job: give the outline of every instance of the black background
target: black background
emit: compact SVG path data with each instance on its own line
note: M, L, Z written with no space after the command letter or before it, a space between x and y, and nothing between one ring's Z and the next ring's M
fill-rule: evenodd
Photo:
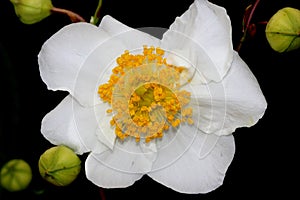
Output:
M268 103L268 107L264 116L256 125L250 128L240 128L234 134L236 145L236 153L232 163L229 168L222 186L208 194L190 195L177 193L145 176L130 187L123 189L103 189L107 200L121 198L130 199L161 198L176 199L224 199L267 198L282 195L286 198L296 191L297 178L299 154L297 142L299 119L299 102L298 98L299 88L299 77L298 72L300 57L300 50L280 54L271 49L265 37L265 25L257 25L256 35L244 43L239 53L257 78ZM52 15L41 22L33 25L23 25L15 15L12 4L7 0L0 0L0 18L1 22L0 41L0 73L1 79L0 92L1 96L0 121L0 166L10 159L21 158L29 162L33 170L33 179L27 190L11 193L0 188L0 199L54 199L77 198L81 195L89 199L101 199L99 189L85 178L83 169L79 176L69 187L55 187L42 180L38 172L37 163L40 155L47 149L53 146L40 134L40 125L42 117L55 107L67 93L48 91L40 78L37 62L37 55L43 43L58 30L71 22L66 16L57 14ZM108 14L112 16L125 24L134 28L145 27L160 27L167 28L174 21L175 17L181 15L193 1L189 0L174 1L170 0L133 1L129 0L104 0L101 12L101 16ZM254 1L246 0L240 1L210 0L216 4L225 7L231 19L233 32L233 43L235 47L243 33L241 25L244 9ZM279 9L289 6L299 9L299 0L261 0L251 22L255 23L268 20ZM53 0L54 6L71 10L77 12L88 21L93 14L97 5L97 0ZM83 164L86 155L81 155Z

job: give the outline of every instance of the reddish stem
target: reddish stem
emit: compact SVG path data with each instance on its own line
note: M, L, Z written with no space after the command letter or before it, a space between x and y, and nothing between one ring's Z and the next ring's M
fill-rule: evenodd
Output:
M257 6L260 1L261 0L256 0L256 1L253 6L253 8L252 8L250 13L249 16L248 20L247 21L246 26L245 33L246 31L247 30L249 26L254 13L254 11L255 11Z
M259 4L260 0L256 0L252 8L246 23L245 29L242 37L240 40L240 41L236 49L237 52L239 52L241 48L244 41L245 41L249 26L255 10L256 10L257 5Z
M70 19L73 23L76 22L85 22L85 19L76 13L69 10L58 8L54 7L50 10L55 13L59 13L68 15Z

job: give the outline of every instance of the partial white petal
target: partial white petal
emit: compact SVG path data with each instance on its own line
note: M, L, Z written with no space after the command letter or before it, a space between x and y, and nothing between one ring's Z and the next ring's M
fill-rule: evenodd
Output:
M118 21L112 17L108 15L105 15L102 19L99 25L100 28L106 31L109 35L113 36L118 35L121 33L126 32L131 30L133 29L124 24Z
M113 148L98 154L94 153L92 154L98 162L116 171L127 173L146 173L151 171L153 161L156 159L156 150L155 146L151 146L154 144L145 144L142 142L138 143L132 138L128 138L123 141L116 140L115 144Z
M234 58L233 67L232 65L233 70L227 76L224 81L224 85L226 94L226 101L227 109L226 120L224 126L224 130L234 131L235 128L244 126L248 127L252 126L257 123L259 119L263 116L267 107L267 103L265 98L255 77L244 61L241 59L237 53L235 53Z
M74 90L74 96L82 105L87 106L91 106L99 103L100 99L97 93L99 85L104 83L108 81L111 74L111 70L116 66L117 66L116 59L127 50L134 54L141 53L143 49L143 45L152 46L150 45L159 46L159 40L147 34L137 30L131 28L126 26L109 16L105 16L101 22L100 29L102 29L111 35L109 39L103 42L94 49L89 55L84 62L80 69L76 78L76 82Z
M197 134L200 131L195 127L197 126L191 126L183 124L181 125L180 125L179 129L176 129L172 128L165 132L163 137L161 139L157 139L156 143L157 145L157 157L154 163L153 164L152 171L156 171L167 167L171 165L179 159L190 147L195 139Z
M100 141L109 148L112 150L115 143L116 136L114 132L114 127L111 127L109 122L108 124L106 120L100 121L99 127L96 131L96 135L98 140Z
M174 23L170 26L170 30L165 33L162 40L162 47L171 51L179 53L183 57L187 59L195 67L202 71L207 81L212 80L218 82L225 76L231 65L233 55L233 51L231 33L231 23L225 9L215 5L205 0L196 0L185 13L181 17L177 17ZM202 60L197 58L197 54L202 53L203 49L208 57L201 63L209 63L209 65L198 63ZM197 52L199 48L201 51Z
M118 40L113 39L115 38L110 38L99 45L88 55L77 74L75 84L73 90L74 96L82 105L87 107L103 103L99 96L98 91L99 86L107 82L112 73L112 69L117 66L116 61L117 57L119 57L125 51L126 47Z
M115 136L114 129L110 125L110 121L112 116L105 111L111 107L106 103L101 103L96 105L92 107L85 107L81 106L78 102L74 101L73 106L74 114L74 118L79 135L82 139L82 141L88 144L93 143L100 143L99 145L103 146L105 145L104 149L110 148L112 149L115 142L116 134ZM97 152L95 149L93 152Z
M136 173L128 173L111 168L100 161L98 160L97 156L92 153L87 157L85 164L85 169L87 178L96 185L100 187L107 188L122 188L127 187L131 185L136 181L140 179L143 175L144 174Z
M101 28L114 37L118 39L129 49L126 50L130 50L141 49L144 45L151 46L156 46L154 47L160 46L160 40L153 36L144 32L134 29L123 24L112 17L107 15L108 16L104 16L99 26Z
M99 26L101 28L107 32L109 34L113 36L119 35L122 33L130 31L134 31L137 36L139 37L143 35L146 35L147 38L150 38L150 42L153 38L148 36L150 35L160 39L162 38L163 33L167 31L167 29L166 28L154 27L140 27L135 29L135 31L133 28L126 26L128 25L123 24L112 17L108 15L107 15L103 17ZM160 41L155 41L155 46L158 42ZM157 39L153 39L155 40L157 40ZM149 46L151 45L149 44L148 44Z
M166 49L166 53L167 63L178 66L182 66L188 69L181 73L181 84L185 84L191 80L196 72L201 75L201 79L198 80L200 84L204 84L213 80L220 80L220 74L217 68L208 55L205 49L200 46L184 36L177 32L168 32L175 37L176 34L176 40L172 44L180 46L178 50L177 47L173 47L169 45L166 48L163 44L163 48Z
M219 137L215 135L211 135L202 133L198 133L192 143L180 157L174 162L164 168L159 169L149 173L148 174L151 178L164 185L176 191L184 193L206 193L211 191L222 185L226 172L234 156L235 148L234 139L232 135ZM167 152L162 155L158 154L158 157L166 158L170 155ZM172 154L171 149L176 150L176 146L174 146L170 149L169 153Z
M81 106L74 99L70 94L54 109L50 112L43 118L41 128L41 132L47 140L56 145L64 145L69 147L73 149L76 153L80 154L91 151L101 152L107 148L99 142L96 137L97 121L89 117L94 113L92 109L87 109Z
M190 86L193 90L192 99L192 105L197 106L200 113L200 125L198 128L208 133L214 133L218 135L226 135L232 133L237 127L249 127L255 124L263 115L266 109L267 105L265 98L255 77L247 66L242 60L237 53L234 53L234 61L228 73L220 83L214 83L212 82L206 85L191 82Z
M64 27L44 43L38 56L38 60L40 72L41 77L46 84L48 89L55 90L64 90L69 92L74 95L73 90L77 75L83 62L92 50L101 43L109 37L105 32L93 25L86 23L75 23Z

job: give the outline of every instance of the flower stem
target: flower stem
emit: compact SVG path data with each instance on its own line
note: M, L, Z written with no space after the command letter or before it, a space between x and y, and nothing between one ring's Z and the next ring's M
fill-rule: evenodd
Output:
M260 0L256 0L252 8L246 23L244 32L242 37L239 42L238 47L237 45L236 51L240 51L241 48L244 41L245 41L247 34L249 26L255 10L256 10L258 3L259 5Z
M243 35L240 40L236 48L236 51L239 52L241 48L243 43L245 40L247 34L245 33L247 33L246 30L243 34Z
M100 195L101 199L102 200L106 200L105 193L104 194L104 189L100 187L99 190Z
M245 33L246 31L249 26L254 13L254 11L255 11L257 6L260 1L261 0L256 0L256 1L253 6L253 8L252 8L248 19L246 24L246 28Z
M90 21L90 23L95 25L99 22L100 16L100 11L102 4L102 0L99 0L98 5L94 14L91 18Z
M85 22L85 19L76 13L69 10L58 8L54 7L50 10L54 13L58 13L68 15L68 16L73 23L78 22Z

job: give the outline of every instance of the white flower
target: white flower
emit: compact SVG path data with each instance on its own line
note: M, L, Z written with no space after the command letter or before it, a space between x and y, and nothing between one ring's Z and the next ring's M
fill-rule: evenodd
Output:
M160 40L146 33L128 27L109 16L104 16L99 27L84 23L71 24L63 28L45 42L38 56L41 76L49 90L65 90L70 93L58 106L43 118L41 133L51 142L56 145L64 144L79 154L90 152L85 164L87 178L97 185L106 188L127 187L146 174L161 184L183 193L205 193L213 190L222 184L227 169L233 158L235 150L234 138L231 133L238 127L249 127L255 124L264 114L267 104L256 79L247 66L232 48L230 20L224 9L204 0L195 0L188 10L172 24ZM113 67L115 76L111 76Z

